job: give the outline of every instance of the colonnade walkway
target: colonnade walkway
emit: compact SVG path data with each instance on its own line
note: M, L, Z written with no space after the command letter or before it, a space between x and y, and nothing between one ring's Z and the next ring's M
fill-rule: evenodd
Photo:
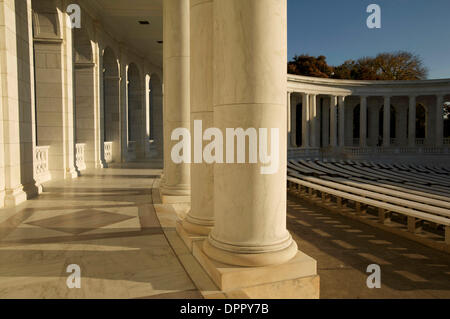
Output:
M0 210L0 298L217 298L222 297L245 298L245 292L236 291L226 296L221 295L176 233L175 226L177 218L183 217L189 209L188 205L161 205L158 186L161 170L144 168L144 164L133 164L140 169L121 168L87 171L83 176L71 181L51 182L45 185L42 195L15 208ZM318 270L321 277L321 298L405 298L450 297L450 259L448 255L340 215L335 215L289 195L288 208L288 226L301 250L318 260ZM367 289L365 268L374 262L381 266L382 289ZM66 272L67 265L78 264L81 270L81 289L68 289L66 282L70 274Z

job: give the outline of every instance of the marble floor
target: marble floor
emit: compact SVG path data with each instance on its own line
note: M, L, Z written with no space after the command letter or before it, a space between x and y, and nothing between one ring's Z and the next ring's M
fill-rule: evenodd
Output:
M240 291L226 296L219 291L177 235L175 228L177 218L182 218L189 209L188 205L161 205L158 187L161 171L141 164L125 168L105 169L86 172L80 178L70 181L47 183L42 195L15 208L0 210L0 299L9 298L246 298ZM295 198L288 198L288 227L301 250L316 259L321 280L321 298L450 298L450 259L448 255L344 217L335 215ZM365 283L367 277L366 266L376 262L382 266L382 289L368 289ZM78 264L81 270L81 289L68 289L67 265Z
M44 193L36 199L31 200L17 208L0 210L0 298L196 298L201 297L171 246L157 216L154 200L155 187L162 171L155 169L107 169L107 170L88 172L83 177L70 181L46 184ZM68 289L66 282L68 277L67 266L73 264L79 265L81 270L81 289ZM176 219L176 211L168 218Z

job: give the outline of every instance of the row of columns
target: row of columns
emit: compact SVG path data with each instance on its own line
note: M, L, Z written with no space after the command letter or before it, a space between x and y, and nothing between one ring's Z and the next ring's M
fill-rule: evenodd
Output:
M303 148L314 147L320 147L320 120L318 117L317 94L307 93L301 93L302 99L302 138L301 144ZM330 95L330 147L344 147L345 143L345 100L346 96L340 96ZM408 146L413 148L416 144L416 117L417 95L409 95L408 122ZM288 92L288 144L292 147L297 147L296 134L297 125L296 116L297 109L296 105L292 105L292 97L293 91ZM360 140L359 138L360 147L367 147L367 135L368 125L367 121L368 107L368 96L364 95L360 97ZM383 146L387 147L391 145L390 133L391 114L390 110L391 104L391 96L386 95L382 97L384 101L383 108ZM443 146L443 120L437 120L435 125L436 135L436 146ZM436 119L443 119L443 113L444 95L440 94L436 96Z
M291 259L297 254L297 247L286 227L286 162L287 158L286 131L286 77L287 49L286 0L223 0L189 1L181 0L164 0L164 81L165 89L164 118L165 130L164 175L161 189L163 203L191 201L191 209L183 223L184 229L191 233L208 237L203 246L204 253L211 259L228 264L242 266L260 266L282 263ZM188 128L196 120L203 120L203 129L214 127L225 133L227 128L280 128L279 166L277 173L270 175L261 175L262 163L254 164L174 164L171 158L171 149L178 141L171 141L172 130L179 127Z

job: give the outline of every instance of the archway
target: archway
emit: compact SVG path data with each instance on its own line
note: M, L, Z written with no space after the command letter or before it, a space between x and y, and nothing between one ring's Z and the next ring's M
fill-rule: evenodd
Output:
M296 142L297 146L304 146L303 139L303 107L302 103L298 103L296 106Z
M443 110L444 132L444 139L450 139L450 96L448 96L443 100L445 100ZM445 140L446 144L450 144L446 141Z
M73 53L74 57L74 107L75 111L74 124L75 130L74 135L74 139L76 143L76 165L78 170L81 171L87 168L94 168L100 166L101 151L100 153L101 142L98 135L100 120L100 111L99 106L96 100L96 75L92 44L88 33L85 28L73 29L73 35L74 49Z
M426 139L427 135L427 125L426 127L427 119L427 112L426 108L423 104L419 103L418 103L416 107L416 138L419 139Z
M72 122L74 113L71 90L68 95L66 88L67 82L72 85L72 78L66 78L68 70L65 70L65 66L72 58L72 41L63 41L56 2L52 0L32 0L33 23L35 82L36 122L36 145L43 147L48 147L48 166L52 179L59 179L72 178L77 176L75 168L73 127L66 124Z
M121 162L122 158L121 149L122 149L121 134L121 123L120 100L120 88L119 65L116 56L111 48L107 47L103 53L103 77L102 81L103 91L103 124L104 158L105 162Z
M149 137L151 145L151 156L161 159L163 158L163 105L162 82L157 74L152 74L149 81L149 98L150 102L149 119L150 126L149 131Z
M359 104L355 106L353 110L353 138L355 139L359 139L360 137L360 104Z
M127 75L128 80L127 85L127 100L128 104L127 117L129 152L132 153L132 157L136 156L136 159L141 159L145 157L144 151L145 143L148 143L148 139L145 137L144 128L144 123L145 119L143 109L143 94L140 72L136 64L132 63L128 66Z

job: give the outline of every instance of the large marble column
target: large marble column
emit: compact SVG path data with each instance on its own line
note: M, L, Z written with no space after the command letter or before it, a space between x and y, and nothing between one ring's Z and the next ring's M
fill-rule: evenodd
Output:
M345 147L345 96L339 96L338 98L339 118L339 146L341 147Z
M367 147L367 97L365 96L361 96L360 109L360 147Z
M161 186L162 201L166 203L183 202L190 202L190 164L187 163L177 164L172 161L171 154L172 148L179 141L172 141L171 136L174 129L181 128L190 129L190 28L189 1L185 0L163 0L163 29L164 51L163 55L164 73L164 110L163 114L164 120L164 182Z
M390 96L385 96L384 99L384 106L383 131L383 146L385 147L389 147L390 145L390 104L391 106L390 100Z
M415 95L411 95L409 96L409 100L408 131L408 146L411 147L415 147L416 145L416 97Z
M443 141L444 129L443 125L444 125L443 115L444 95L440 94L436 96L436 146L443 146Z
M194 121L201 121L203 131L213 127L214 114L213 111L213 0L207 0L201 1L197 0L190 0L190 20L191 36L190 40L191 52L191 71L190 75L191 81L191 132L200 133L195 131ZM214 224L214 168L211 163L207 163L198 158L194 158L194 162L191 165L191 209L187 216L183 222L183 227L190 233L202 235L208 235ZM210 143L203 141L203 144L195 142L193 146L194 150L193 154L203 152L203 147Z
M307 93L303 93L302 96L302 148L306 148L310 147L310 128L311 124L310 107L310 95Z
M0 3L0 35L2 42L0 49L0 111L3 111L0 115L0 130L0 137L3 141L4 150L0 150L0 159L2 159L0 175L0 200L4 200L4 206L8 207L13 207L27 200L27 197L21 179L21 156L25 155L21 153L21 111L19 97L19 79L21 75L17 68L20 61L18 55L20 49L15 40L20 30L16 27L16 19L23 17L16 17L16 6L14 1L8 0L2 0ZM34 154L26 154L31 158ZM1 202L0 207L3 207L3 202Z
M338 116L337 115L337 97L335 96L331 96L330 99L330 145L332 148L336 148L338 144L338 140L337 135L338 137L337 127L338 129L337 120Z
M267 147L273 158L278 157L274 174L263 174L262 168L268 166L260 161L256 164L215 164L214 173L214 206L216 222L208 240L204 242L203 250L209 258L226 264L240 266L262 266L285 263L297 255L297 246L286 228L286 164L287 158L286 131L286 79L287 47L286 0L215 0L214 69L214 125L223 132L228 128L245 128L268 129L269 146L263 143L263 149ZM278 129L279 136L273 134L271 129Z

